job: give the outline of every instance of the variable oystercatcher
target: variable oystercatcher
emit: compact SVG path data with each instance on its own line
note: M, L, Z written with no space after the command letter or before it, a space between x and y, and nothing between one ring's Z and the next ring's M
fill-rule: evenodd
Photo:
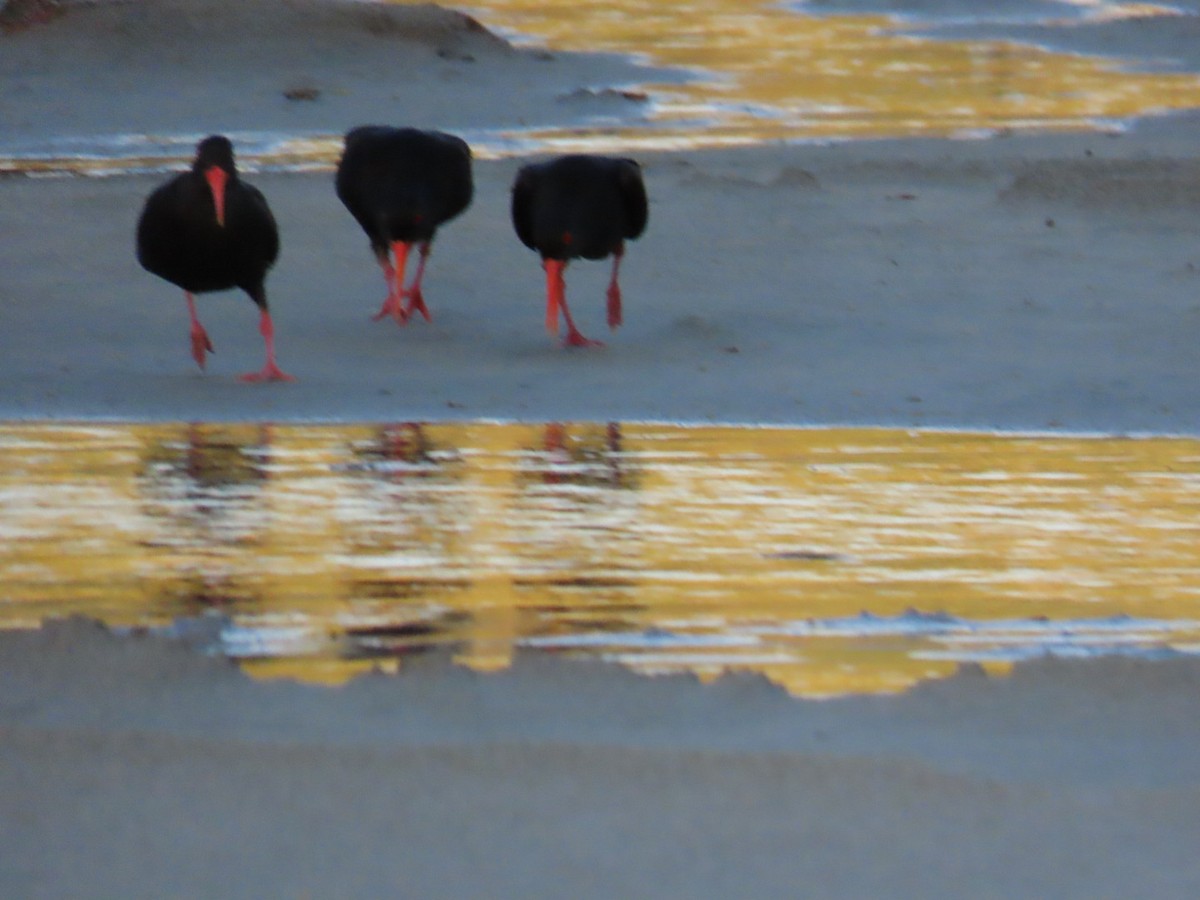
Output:
M374 321L392 315L399 324L405 324L415 309L429 321L430 315L421 292L421 281L436 229L465 211L473 197L470 147L461 138L441 132L383 126L359 126L346 133L343 153L336 175L336 194L366 233L387 281L388 294ZM411 288L404 289L405 266L413 244L419 246L419 262Z
M574 325L566 303L564 271L571 258L598 260L613 255L612 275L607 292L607 322L614 329L621 324L622 314L618 274L626 240L639 238L648 220L648 202L639 164L630 159L585 155L570 155L526 166L518 172L512 191L511 216L517 235L525 245L541 254L547 280L546 327L551 334L558 334L558 312L560 308L567 324L566 346L598 346L602 343L585 338Z
M149 195L137 226L137 259L145 269L184 289L191 322L192 355L202 370L213 345L196 314L194 294L236 288L244 290L260 309L260 330L266 346L266 364L262 370L241 376L246 381L295 380L277 366L274 347L274 330L265 291L265 275L278 256L279 240L276 222L261 191L241 180L235 165L232 143L224 136L209 136L200 142L190 171L176 175Z

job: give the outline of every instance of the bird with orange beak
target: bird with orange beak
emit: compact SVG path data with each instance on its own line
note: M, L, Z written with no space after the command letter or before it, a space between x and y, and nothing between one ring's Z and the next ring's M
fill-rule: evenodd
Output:
M295 380L279 368L275 358L274 329L265 291L265 276L279 255L278 227L261 191L240 179L229 138L217 134L199 142L191 169L172 178L153 191L147 199L137 226L137 259L144 268L184 290L191 323L190 335L193 357L202 370L213 346L196 313L194 294L238 288L246 292L260 309L260 329L266 348L266 363L261 370L241 376L244 381Z

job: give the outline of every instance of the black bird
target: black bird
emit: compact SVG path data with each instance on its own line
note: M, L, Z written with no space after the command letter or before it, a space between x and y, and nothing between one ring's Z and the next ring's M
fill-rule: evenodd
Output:
M366 233L387 281L388 295L374 320L392 315L400 325L406 323L414 310L431 319L421 291L421 281L436 229L465 211L474 197L470 149L464 140L444 132L371 125L355 127L345 135L343 154L336 175L336 194ZM409 252L414 244L419 247L419 264L411 287L404 290L405 269ZM389 258L389 250L395 256L394 266Z
M567 325L566 346L599 346L601 342L589 340L580 333L570 316L565 297L564 269L572 258L598 260L613 255L612 275L607 292L607 322L613 330L622 323L622 311L618 274L625 241L640 237L648 221L648 201L639 165L631 159L586 155L570 155L522 167L516 177L512 191L511 212L513 224L522 243L541 254L547 280L546 327L551 334L558 334L558 312L561 307Z
M146 201L137 226L137 259L144 268L184 290L191 321L192 355L202 370L213 345L196 315L194 294L237 288L244 290L260 309L260 330L266 346L266 364L262 370L241 376L246 381L295 380L279 368L275 358L273 325L265 291L265 276L279 254L278 228L262 192L239 178L231 142L224 136L210 136L199 142L191 169L174 177L154 190Z

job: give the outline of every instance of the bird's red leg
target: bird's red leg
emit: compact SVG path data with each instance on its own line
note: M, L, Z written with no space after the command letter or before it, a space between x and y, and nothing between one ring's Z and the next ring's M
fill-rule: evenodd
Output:
M409 304L406 309L406 317L410 317L414 312L419 312L427 321L431 321L431 317L422 295L421 284L426 264L431 248L431 243L427 241L420 244L419 249L419 260L417 270L411 288L406 292L409 298Z
M556 337L558 333L558 322L559 310L563 305L565 297L565 283L563 275L566 264L563 260L543 259L543 265L546 275L547 300L545 324L547 332Z
M215 352L212 344L205 330L199 321L197 316L194 297L191 292L185 292L190 320L190 335L192 350L192 356L203 372L206 365L206 352Z
M389 288L389 293L378 313L373 317L373 321L378 321L390 315L401 325L406 324L408 315L402 305L403 287L409 244L401 241L394 241L391 246L396 260L394 268L385 255L380 259Z
M260 332L264 339L266 351L266 364L262 370L240 376L240 380L248 382L271 381L296 381L294 377L282 371L277 364L275 355L273 322L268 311L263 309L260 316Z
M547 330L554 334L558 333L558 313L560 309L567 325L567 334L564 339L564 346L576 347L603 346L602 342L591 340L583 336L576 327L570 314L565 295L565 281L563 273L568 263L562 260L546 259L544 263L547 279L547 301L546 324Z
M576 328L570 315L569 310L564 298L562 305L562 311L568 328L568 332L563 342L564 346L571 347L604 347L604 342L587 338Z
M618 279L619 269L623 254L623 246L618 246L613 256L613 265L611 279L607 291L607 322L611 330L615 329L622 324L622 317L621 294Z
M388 289L388 293L379 311L371 317L373 321L378 321L388 316L394 316L399 308L402 315L404 313L394 292L395 271L387 255L385 254L379 257L379 261Z

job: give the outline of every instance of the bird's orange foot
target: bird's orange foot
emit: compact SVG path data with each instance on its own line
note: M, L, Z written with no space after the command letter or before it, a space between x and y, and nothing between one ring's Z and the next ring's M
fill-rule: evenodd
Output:
M263 369L257 372L248 373L240 376L239 380L246 382L281 381L292 382L297 381L295 377L282 371L275 362L268 362Z
M414 312L419 312L427 322L431 321L431 316L423 298L423 295L419 287L414 287L407 292L409 299L409 303L405 313L407 318L411 317Z
M215 352L212 343L203 327L197 324L190 332L192 356L202 371L206 368L206 353Z
M580 331L573 330L568 332L563 341L562 347L605 347L604 342L586 338Z
M394 317L398 324L403 325L407 323L408 313L404 308L399 294L390 293L386 299L378 312L372 317L373 321L379 321L389 316Z

